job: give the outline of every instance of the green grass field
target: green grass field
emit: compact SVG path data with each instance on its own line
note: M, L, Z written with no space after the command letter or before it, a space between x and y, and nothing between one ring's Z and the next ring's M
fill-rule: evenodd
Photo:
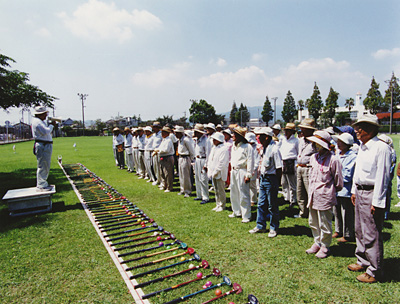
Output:
M0 206L0 303L133 303L126 286L56 161L58 155L62 155L64 164L82 163L144 210L162 226L195 249L201 257L243 287L243 293L225 298L215 303L227 303L231 301L240 304L247 302L247 295L251 293L256 295L261 303L400 303L400 208L393 208L390 220L385 223L384 234L385 266L386 282L369 285L358 283L355 278L357 274L347 271L347 265L356 261L354 255L355 243L338 245L334 239L331 247L332 255L323 261L304 253L313 242L307 220L292 218L297 210L289 210L287 203L280 206L281 224L278 237L270 240L266 234L251 235L247 231L255 226L255 221L245 225L238 219L229 219L230 210L218 213L212 212L213 204L200 205L191 198L185 199L172 192L167 194L133 175L116 168L111 149L111 137L85 137L81 138L57 138L54 142L53 160L49 182L56 185L57 193L53 196L54 212L26 217L10 218L4 202ZM36 159L32 153L32 142L16 144L16 154L10 145L0 146L0 193L1 197L10 189L35 186ZM193 284L150 299L151 303L161 303L200 289L204 282ZM147 293L195 278L197 271L142 289ZM188 303L201 303L215 296L214 291L189 299ZM165 271L144 277L143 282L172 272ZM392 205L398 203L395 179L393 184ZM399 142L400 136L393 136L396 150L400 153ZM212 278L213 283L222 282L220 278ZM230 289L226 286L220 289L224 292ZM73 148L75 142L78 148Z

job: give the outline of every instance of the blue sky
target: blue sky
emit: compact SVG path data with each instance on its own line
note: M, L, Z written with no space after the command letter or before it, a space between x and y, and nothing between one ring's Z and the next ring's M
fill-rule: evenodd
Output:
M220 112L230 111L233 101L250 106L262 106L266 96L278 98L277 103L282 104L289 89L296 100L309 98L316 80L324 100L331 86L340 93L341 102L359 92L365 97L370 85L371 77L375 76L383 95L387 86L384 81L390 78L392 71L400 77L400 1L303 0L259 1L207 0L191 1L151 0L145 1L123 0L119 1L95 0L46 1L18 0L12 1L0 0L0 52L17 60L11 68L30 73L31 83L59 99L56 103L56 115L65 118L81 119L81 105L77 93L89 94L86 101L85 119L92 120L99 118L106 120L119 114L125 116L139 115L144 119L152 119L164 115L172 115L176 118L187 115L191 99L205 99ZM13 110L8 114L0 111L0 125L6 120L18 122L21 117L19 110Z

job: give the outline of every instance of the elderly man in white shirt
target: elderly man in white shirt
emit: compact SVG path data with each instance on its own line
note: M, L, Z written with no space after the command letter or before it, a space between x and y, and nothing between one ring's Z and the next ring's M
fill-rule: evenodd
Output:
M139 171L138 166L138 159L139 155L138 146L138 137L137 130L136 128L132 128L131 131L133 136L132 139L132 147L133 163L133 167L135 171L136 169L136 175L140 175L138 171Z
M251 218L250 187L250 180L253 174L254 164L253 148L248 144L246 138L245 140L246 129L242 127L235 127L233 130L233 136L234 144L231 151L231 184L230 197L233 213L228 216L231 217L242 217L242 223L246 223L250 222Z
M284 129L284 135L281 142L280 151L282 158L283 165L282 170L282 176L281 180L282 188L284 195L284 199L290 203L290 206L294 206L297 202L297 198L296 193L297 189L296 170L296 162L297 156L299 152L299 143L298 138L295 137L296 128L294 123L287 123Z
M117 127L113 129L113 145L116 157L117 157L117 161L119 169L123 169L125 168L124 149L124 139L121 133L121 130Z
M156 186L160 186L161 182L161 172L160 159L159 155L155 154L152 157L152 161L155 178L156 179L152 184ZM161 129L162 127L160 123L161 122L155 121L152 126L153 132L154 132L153 139L153 150L154 150L158 149L161 143L162 139Z
M164 127L161 131L162 139L161 143L158 148L154 150L153 154L159 156L161 169L161 173L160 178L161 178L160 185L160 189L167 193L173 190L173 181L174 176L173 174L175 148L169 135L173 131L168 127Z
M208 178L207 173L207 161L211 148L209 139L205 136L204 126L201 124L196 124L194 128L194 137L196 137L195 150L195 167L194 165L195 173L196 197L194 200L201 200L201 204L206 204L209 200Z
M133 158L132 141L133 135L132 137L131 131L129 127L125 127L124 131L125 137L124 145L125 151L125 155L127 166L127 171L129 172L133 172L134 167L133 162L134 164Z
M175 126L175 134L178 139L178 148L177 150L179 158L178 163L179 173L180 187L180 191L177 195L182 195L186 198L190 197L192 189L192 184L190 178L190 172L192 159L194 159L195 154L192 140L185 134L185 129L181 126Z
M253 150L254 163L253 172L250 182L250 194L251 206L253 206L257 203L258 199L257 182L258 174L258 170L260 159L260 155L257 148L257 141L256 136L254 133L248 132L245 137L248 142L251 146Z
M144 132L146 136L145 140L144 153L144 160L147 175L148 176L144 178L149 180L146 182L154 182L155 178L152 166L153 166L152 159L154 136L152 128L148 126L144 128Z
M383 279L383 237L382 233L386 200L386 193L390 180L391 152L389 146L385 143L379 140L377 136L379 128L378 120L376 116L367 114L358 120L354 125L357 136L361 143L356 160L355 170L353 178L352 195L351 199L355 207L355 233L357 246L355 254L357 258L357 263L349 265L348 269L352 271L367 271L356 277L358 281L366 283L374 283Z
M227 179L228 172L229 156L228 147L224 143L224 135L220 132L215 132L211 137L213 141L213 146L210 154L208 158L207 166L208 170L208 177L212 179L215 190L216 207L212 209L213 211L220 212L224 210L226 205L225 182Z
M146 136L142 127L140 127L137 129L138 135L137 137L138 141L138 151L139 149L138 158L138 169L140 174L139 179L142 179L146 177L145 159L144 155L145 149L145 144Z
M49 191L54 188L48 184L47 179L49 174L51 162L51 158L53 145L52 134L53 129L56 124L54 120L49 126L44 122L48 114L48 112L45 107L41 106L34 107L34 116L32 124L32 134L35 141L34 148L34 153L37 159L37 187L36 185L38 191Z

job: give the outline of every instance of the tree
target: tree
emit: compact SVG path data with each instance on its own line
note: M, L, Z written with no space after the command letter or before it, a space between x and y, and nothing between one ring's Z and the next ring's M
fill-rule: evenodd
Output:
M393 99L393 104L392 113L396 112L397 107L400 103L400 87L398 81L393 71L391 79L387 82L389 83L388 88L385 92L384 100L385 108L388 108L390 111L391 102L392 97Z
M262 112L261 113L261 117L264 122L268 125L269 121L273 119L273 115L274 111L270 102L268 96L266 96L266 99L264 103Z
M383 105L383 99L381 94L379 90L379 84L375 81L374 77L372 77L370 90L369 89L366 97L363 102L364 105L366 109L370 111L370 113L375 114L376 114L382 109Z
M243 103L241 103L237 112L236 113L236 122L241 124L242 126L246 124L250 119L250 114L247 108L247 106L244 106Z
M95 130L96 130L100 133L104 132L103 131L106 127L106 123L104 122L100 119L96 119L94 124Z
M200 99L199 103L195 100L192 100L192 104L189 110L190 115L189 119L191 122L198 123L207 123L211 122L215 124L221 123L222 120L223 122L223 115L217 115L214 106L213 106L205 101L207 100Z
M318 120L321 114L321 111L323 107L323 104L319 89L316 83L316 81L314 85L313 93L309 99L308 98L305 104L308 109L309 113L314 119L316 124L318 124Z
M294 121L297 114L296 104L291 92L290 93L290 89L287 93L285 100L284 99L283 109L281 113L283 119L286 123L288 122L292 122Z
M331 126L336 113L336 108L338 108L338 104L337 102L339 95L339 93L337 92L331 87L327 98L325 102L324 111L324 115L327 123Z
M238 111L238 109L234 100L230 114L230 123L237 123L236 114Z
M0 54L0 107L6 110L12 107L23 107L27 108L33 106L42 105L53 108L54 106L53 102L58 99L47 94L34 85L28 83L29 79L29 74L15 70L14 71L8 70L11 66L9 62L16 62L13 59L2 54Z
M345 103L345 107L348 108L348 111L351 112L351 109L354 107L355 103L355 102L353 98L350 98L346 99Z
M167 115L163 115L163 117L160 117L156 118L156 121L160 122L161 125L164 126L168 123L173 124L174 124L174 122L173 115L169 116Z

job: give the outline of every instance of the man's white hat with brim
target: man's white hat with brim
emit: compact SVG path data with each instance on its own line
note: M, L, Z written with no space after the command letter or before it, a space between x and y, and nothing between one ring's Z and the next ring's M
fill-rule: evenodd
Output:
M353 124L353 126L363 122L366 123L374 125L378 127L380 127L379 121L377 116L372 114L365 114Z
M220 132L215 132L211 137L211 138L216 140L222 143L224 142L224 135Z
M42 106L37 106L33 108L35 109L34 110L33 114L36 115L38 115L46 113L48 113L48 109L47 111L46 107Z

